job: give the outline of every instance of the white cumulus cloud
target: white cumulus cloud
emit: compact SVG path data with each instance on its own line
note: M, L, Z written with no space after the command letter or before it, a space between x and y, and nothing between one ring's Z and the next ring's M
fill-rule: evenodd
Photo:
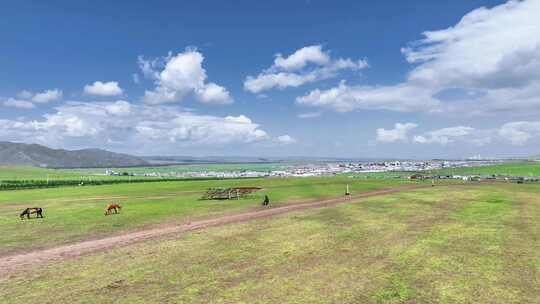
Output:
M122 116L129 115L131 112L131 104L126 101L121 100L111 103L105 104L104 107L109 114Z
M503 125L501 127L498 131L498 134L504 139L511 142L514 145L523 145L533 137L537 137L540 136L540 121L519 121L515 122L510 122Z
M2 103L4 106L9 107L24 109L30 109L35 108L35 107L34 103L30 102L30 101L12 98L5 99Z
M483 7L474 10L465 15L457 24L448 28L424 32L421 40L412 42L402 50L403 55L414 66L408 74L405 81L394 85L337 87L325 90L315 90L297 99L302 104L329 108L338 111L344 111L382 109L396 111L436 112L441 114L494 115L503 111L509 111L509 115L518 116L540 111L540 100L538 93L540 89L540 19L538 15L540 8L540 0L526 0L522 1L511 1L491 8ZM455 100L448 100L440 95L451 90L474 94ZM418 93L415 99L411 91ZM379 98L388 96L392 98Z
M512 1L489 9L482 7L467 14L454 26L441 30L424 32L424 39L415 42L402 50L410 63L422 63L409 74L409 80L439 87L479 87L486 88L519 86L540 78L540 19L538 15L540 8L540 1L536 0Z
M434 143L445 145L454 141L459 138L463 139L466 136L471 134L475 129L471 127L463 126L458 126L454 127L449 127L427 132L422 135L418 135L413 138L414 142L423 144Z
M255 77L249 75L244 82L244 89L252 93L257 93L274 88L283 89L289 87L298 87L308 83L330 78L337 76L341 70L351 70L356 71L368 67L367 61L362 59L357 61L347 58L332 59L328 51L323 51L321 45L314 45L301 48L285 58L281 53L277 55L272 66Z
M389 130L382 128L378 128L376 131L376 136L377 134L376 140L380 142L384 142L388 143L400 141L408 141L408 132L417 127L418 125L414 123L397 123L394 125L394 129L389 129Z
M509 144L519 146L524 145L533 139L540 139L540 121L513 121L507 122L496 128L475 128L468 126L459 126L449 127L428 131L412 135L412 142L419 144L435 144L446 145L455 143L479 146L484 146L490 144ZM377 141L384 142L395 142L399 141L406 142L409 137L410 130L416 128L417 124L401 124L397 123L394 129L387 130L382 128L376 129L377 137Z
M205 70L202 65L204 58L202 54L196 50L188 49L185 52L179 53L176 56L170 55L161 59L157 59L150 61L139 56L139 65L142 71L145 76L154 79L156 86L154 90L146 91L143 98L146 103L151 104L159 104L177 102L182 100L190 95L200 102L210 104L229 104L234 102L228 90L224 87L212 82L206 83L207 75Z
M31 109L35 108L38 104L44 104L62 99L63 95L62 91L58 89L50 89L42 92L34 93L25 89L17 94L17 98L6 98L4 99L0 98L0 104L7 107L11 107L23 109Z
M330 57L328 53L323 51L321 45L312 45L314 46L309 46L299 49L289 56L284 58L283 55L278 53L274 61L274 67L282 69L288 71L292 71L301 69L305 67L308 63L312 63L318 65L327 65L331 61Z
M366 110L370 109L389 110L405 112L433 110L438 106L439 101L431 97L431 91L425 88L404 84L393 86L348 86L345 82L341 82L339 86L326 90L315 89L308 94L297 98L296 101L298 104L315 107L328 108L340 112L349 112L355 110Z
M201 103L205 103L210 104L214 103L219 104L228 104L232 102L230 94L227 89L214 83L208 83L203 86L195 91L196 96Z
M31 101L35 103L47 103L51 101L55 101L61 99L63 95L63 92L57 89L52 89L54 90L48 90L34 94L32 98L31 96Z
M89 94L87 95L108 96L113 96L122 95L124 90L120 87L118 82L113 81L107 82L95 81L93 84L85 85L84 89L84 93Z
M297 142L296 139L288 135L281 135L276 138L275 141L280 144L293 144Z
M176 108L159 105L137 105L122 100L113 102L70 102L57 107L54 111L45 114L39 119L0 120L0 139L5 140L33 142L69 148L83 146L104 147L111 147L111 143L115 148L137 154L143 154L150 149L154 151L174 151L183 147L217 147L233 144L246 144L266 141L271 142L272 138L260 126L245 115L231 116L223 116L201 115Z

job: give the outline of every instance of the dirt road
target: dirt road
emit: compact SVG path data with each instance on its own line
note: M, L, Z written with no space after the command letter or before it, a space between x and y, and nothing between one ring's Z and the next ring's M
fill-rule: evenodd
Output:
M409 185L386 189L370 191L351 196L325 200L289 205L230 215L175 225L170 224L165 226L151 229L126 233L101 239L84 241L76 243L64 245L49 249L39 250L7 256L0 258L0 277L19 268L26 266L32 266L59 259L71 258L76 257L94 252L104 251L112 248L159 237L217 226L269 217L290 212L308 209L327 207L349 202L354 202L361 198L383 195L414 189L430 187L425 185Z

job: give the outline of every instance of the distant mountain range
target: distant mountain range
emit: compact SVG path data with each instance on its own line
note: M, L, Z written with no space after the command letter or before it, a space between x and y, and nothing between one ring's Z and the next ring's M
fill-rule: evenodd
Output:
M361 161L360 159L334 158L302 157L260 157L238 156L145 156L139 157L126 154L116 153L100 149L90 149L74 150L54 149L38 144L30 144L7 142L0 142L0 165L22 165L55 168L104 168L171 165L188 164L208 164L263 163L302 162L328 162Z
M347 158L317 157L260 157L238 156L143 156L139 157L126 154L116 153L100 149L65 150L63 149L52 149L42 145L5 142L0 142L0 165L19 165L36 166L54 168L111 168L126 167L149 166L159 166L187 164L213 164L256 163L285 163L292 162L296 163L331 162L350 162L373 161L391 161L391 159ZM502 160L531 160L540 159L540 157L523 157L519 158L499 158Z
M141 158L153 165L189 164L224 164L269 163L316 163L320 162L324 163L329 162L354 162L377 161L394 161L398 159L381 159L359 158L318 157L289 156L285 157L260 157L238 156L197 156L199 157L191 156L142 156Z
M279 162L284 160L275 158L253 157L233 156L202 156L198 157L192 156L145 156L140 157L153 165L160 165L183 164L197 164L240 163L264 163Z
M127 167L148 165L149 163L138 157L125 154L116 153L98 149L67 150L59 149L53 149L37 144L29 144L6 142L0 142L0 165L22 165L37 166L55 168L89 168L112 167Z

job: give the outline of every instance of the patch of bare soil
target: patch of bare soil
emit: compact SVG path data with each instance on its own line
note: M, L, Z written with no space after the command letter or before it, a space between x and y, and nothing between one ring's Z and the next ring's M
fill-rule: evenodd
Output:
M95 252L103 251L133 243L165 236L212 227L258 219L301 210L327 207L355 201L361 198L390 194L413 189L426 188L431 186L421 185L408 185L394 188L370 191L350 196L305 203L289 205L279 207L263 209L237 214L224 216L181 224L170 224L150 229L126 233L101 239L89 240L48 249L30 251L3 257L0 257L0 277L21 267L34 265L60 259L72 258Z

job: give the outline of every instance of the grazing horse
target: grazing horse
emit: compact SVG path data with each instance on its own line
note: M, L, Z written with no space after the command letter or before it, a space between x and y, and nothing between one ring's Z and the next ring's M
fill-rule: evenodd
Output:
M43 218L42 212L43 212L42 208L36 207L33 208L26 208L20 215L21 220L23 220L25 215L27 216L27 219L30 219L30 214L36 213L36 218Z
M107 205L107 207L105 213L105 215L110 215L114 209L114 212L115 214L119 212L121 209L122 208L121 205L114 203Z

